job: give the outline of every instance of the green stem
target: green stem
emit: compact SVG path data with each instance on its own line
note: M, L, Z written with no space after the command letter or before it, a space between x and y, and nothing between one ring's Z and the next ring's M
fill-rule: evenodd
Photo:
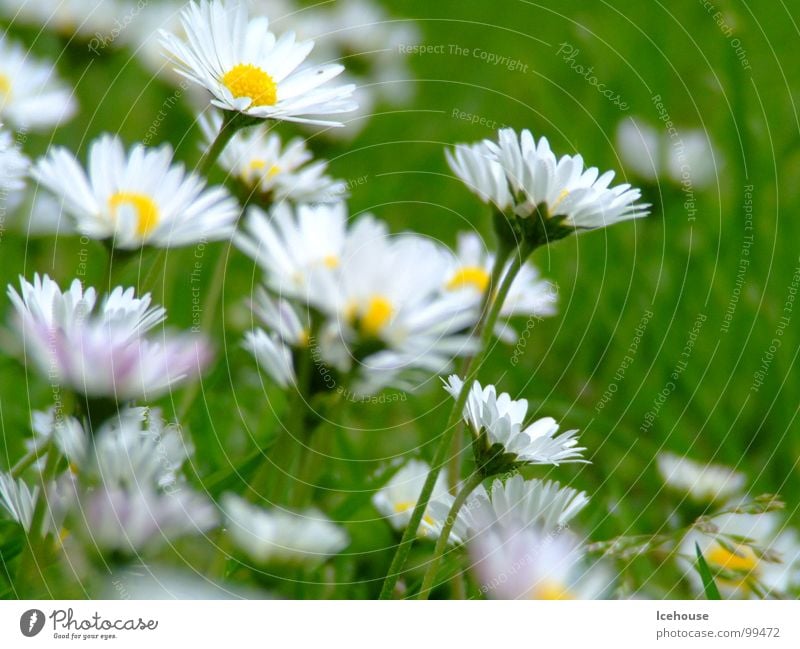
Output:
M43 455L48 452L52 445L52 438L49 438L42 444L33 448L24 456L10 469L11 477L18 478Z
M237 114L235 114L227 120L224 120L220 130L210 147L204 154L198 164L197 170L200 175L207 176L215 163L227 145L240 127L237 124Z
M515 255L490 308L476 328L480 336L479 351L468 365L463 385L450 414L449 420L441 437L429 472L417 503L394 556L380 594L380 599L389 599L407 561L416 532L428 505L438 477L446 461L446 457L459 423L472 383L488 353L490 341L501 310L514 279L525 262L536 246L527 242L523 242Z
M55 476L61 458L54 444L47 455L47 460L41 474L41 490L37 498L27 535L27 545L20 562L17 580L20 586L20 590L24 590L24 597L38 600L47 589L47 585L44 570L40 563L44 562L46 551L47 536L42 529L48 507L47 498L47 488Z
M455 498L449 511L436 544L433 557L428 566L417 599L425 600L434 586L434 582L437 575L439 565L446 549L450 534L455 523L459 512L469 496L483 481L483 475L477 471L471 475Z
M503 244L501 240L492 271L489 283L484 294L479 312L482 316L490 308L494 291L499 285L508 260L513 252L511 248ZM448 468L448 480L451 493L455 495L461 474L463 442L463 421L459 420L457 425L458 429L454 435L450 451L450 460ZM460 377L465 375L473 359L469 356L463 359L459 373Z

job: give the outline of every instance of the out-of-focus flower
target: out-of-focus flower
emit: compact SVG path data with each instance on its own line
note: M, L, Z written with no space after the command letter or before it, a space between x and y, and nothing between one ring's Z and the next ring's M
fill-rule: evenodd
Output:
M660 132L637 118L627 118L618 125L616 136L617 150L625 167L644 180L654 182L660 179L669 181L678 185L701 188L711 185L717 177L723 164L719 153L714 150L709 137L704 131L696 129L680 130L676 136L672 137L666 132Z
M526 481L518 474L505 481L495 480L488 492L482 485L469 497L459 513L451 534L458 543L466 543L484 594L495 599L590 599L602 597L612 581L604 567L587 568L584 558L585 553L574 535L565 530L568 523L589 502L586 494L550 481ZM432 502L431 507L436 521L446 520L453 498L449 497Z
M706 465L674 454L665 452L658 455L657 460L657 467L666 485L671 488L686 494L693 500L699 503L722 503L737 495L740 495L747 479L744 475L724 466L711 464Z
M352 85L335 86L328 83L345 69L337 64L301 67L314 45L313 41L297 42L293 32L284 33L279 39L269 29L269 20L264 16L249 18L246 4L237 2L224 3L219 0L201 0L187 5L182 14L182 22L186 36L184 41L171 32L162 31L162 43L182 75L213 93L212 103L223 110L240 112L252 117L338 126L339 122L328 120L326 116L347 112L357 107L351 97L354 89Z
M320 512L311 508L300 513L276 509L268 510L251 504L234 494L226 494L223 498L222 507L227 519L227 528L235 545L260 564L298 564L315 565L342 551L350 543L347 534Z
M712 533L707 533L695 528L686 535L680 546L680 558L690 582L699 594L704 592L702 581L696 569L696 543L714 576L717 586L726 597L740 598L783 597L800 584L800 540L795 530L788 528L782 517L776 512L756 514L730 513L712 517L711 522L716 530Z
M36 180L64 202L64 208L74 218L77 231L91 238L112 240L113 245L122 249L135 249L145 245L171 247L227 238L233 233L240 211L237 203L223 187L206 188L205 180L195 173L187 173L182 164L173 164L173 152L168 144L152 150L136 144L127 154L119 137L105 135L93 142L90 149L87 174L72 154L64 148L54 148L34 166L33 174Z
M25 180L27 176L30 163L29 159L24 155L14 141L10 133L0 125L0 210L3 214L7 215L19 206L24 197Z
M119 28L117 22L125 12L126 4L119 0L0 0L0 8L5 16L13 21L32 25L38 28L46 27L66 35L76 35L85 39L99 36L110 37L114 28Z
M217 525L218 519L216 508L204 497L186 488L161 492L149 485L142 484L124 487L102 485L83 495L77 517L85 523L85 528L82 532L87 538L87 542L103 551L136 554L153 549L183 536L203 533Z
M283 146L280 136L267 130L263 125L237 132L232 138L217 161L221 167L251 190L257 192L270 202L277 203L287 200L298 203L339 202L346 194L346 184L326 175L327 161L312 161L313 156L301 138L295 138ZM201 125L209 144L214 141L221 128L221 120L215 112L212 118L201 120Z
M486 249L479 235L471 233L459 233L455 258L446 276L444 292L457 293L472 308L478 310L489 287L495 256ZM500 317L506 319L517 316L521 316L538 319L555 315L557 298L555 286L550 282L541 278L538 269L531 263L525 263L513 282L500 312ZM495 334L506 342L513 342L516 338L516 333L507 321L497 323ZM505 271L499 280L501 284L505 275ZM479 314L476 310L475 319L477 321Z
M4 37L0 37L0 117L16 129L29 130L39 130L53 127L72 117L76 110L76 103L73 96L73 91L59 80L52 65L35 59L19 44L10 42Z
M515 456L515 461L536 464L558 464L566 462L581 462L584 448L578 446L578 430L570 430L559 434L559 426L553 418L548 417L542 418L523 428L528 406L527 399L512 400L508 393L497 394L495 386L489 385L484 388L476 380L471 387L463 413L464 421L471 426L476 437L485 432L490 445L499 444L503 446L504 452ZM451 375L444 387L456 400L464 383L457 375Z
M203 337L183 334L164 334L155 339L147 338L146 334L165 319L165 309L151 306L150 294L136 299L133 289L115 288L98 307L94 288L84 290L79 280L74 280L69 289L62 292L58 285L46 275L41 278L37 273L32 284L21 278L21 295L10 285L8 292L17 313L15 325L29 355L42 373L52 381L92 397L106 397L120 401L155 398L189 377L199 374L210 358L209 345Z
M372 502L380 514L386 518L393 528L400 531L404 529L408 524L421 492L430 468L426 463L418 460L411 460L404 465L389 481L385 486L373 495ZM423 516L418 532L418 536L430 538L436 534L441 527L433 518L430 509ZM431 497L434 500L447 497L447 484L444 472L440 472Z

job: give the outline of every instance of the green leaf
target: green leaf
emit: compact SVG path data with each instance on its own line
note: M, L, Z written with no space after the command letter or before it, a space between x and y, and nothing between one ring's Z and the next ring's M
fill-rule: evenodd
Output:
M704 590L707 600L721 600L722 598L716 585L710 569L700 549L699 545L695 542L695 547L697 559L697 569L703 582Z

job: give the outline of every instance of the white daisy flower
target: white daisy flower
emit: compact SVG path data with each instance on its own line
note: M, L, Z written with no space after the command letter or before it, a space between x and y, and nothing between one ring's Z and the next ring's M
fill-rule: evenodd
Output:
M165 424L159 409L129 408L113 416L96 431L91 460L86 467L87 472L105 485L134 486L145 484L161 489L176 488L181 479L180 468L192 452L192 447L183 439L177 426Z
M249 503L235 494L226 494L222 500L222 507L227 520L227 529L235 545L260 564L278 563L315 565L342 551L350 542L344 530L329 520L325 515L312 508L300 513L276 509L268 510Z
M420 236L409 234L391 236L369 216L361 217L348 234L340 264L332 268L316 266L310 274L308 301L328 317L328 328L320 342L323 356L334 364L339 359L345 360L344 370L357 361L365 381L362 389L370 392L391 384L413 389L419 373L424 381L431 375L447 371L454 358L474 351L475 341L468 334L474 322L474 311L465 307L464 301L457 296L442 295L441 290L448 254L441 246Z
M32 413L32 421L33 437L25 442L28 452L43 448L51 440L64 457L74 466L83 463L87 455L89 444L89 438L81 423L76 418L64 416L53 407L46 411L36 411ZM40 467L44 467L44 457L37 462Z
M724 466L711 464L706 465L674 454L665 452L657 455L657 467L666 485L678 491L686 493L695 501L699 503L727 502L732 497L741 494L746 482L746 477L742 474Z
M585 600L606 598L613 587L614 577L602 563L588 564L584 550L575 536L564 530L545 532L540 527L523 527L492 521L469 542L469 551L475 572L481 585L481 592L491 599Z
M253 314L267 327L272 331L276 332L282 341L293 347L306 347L310 341L309 325L302 322L294 307L285 299L276 299L269 295L263 287L258 287L251 303Z
M491 280L491 274L495 261L495 256L487 250L478 233L459 233L456 254L446 275L443 290L447 292L458 293L472 308L476 309L475 319L477 320L482 302ZM556 287L550 282L541 278L537 269L532 263L526 263L522 267L513 282L500 312L500 317L505 319L520 316L539 319L555 315L557 298ZM496 328L496 335L506 342L514 342L517 334L508 322L499 322ZM499 281L503 281L504 274Z
M123 13L124 5L117 0L0 0L0 6L4 15L16 22L32 25L39 29L43 27L68 35L77 35L83 38L102 36L110 37L114 28L118 28L118 21Z
M211 358L207 342L201 337L182 334L162 334L156 339L147 338L146 334L165 319L165 309L151 306L150 294L136 299L133 289L116 288L98 305L94 288L83 289L79 280L74 280L69 289L62 292L58 285L46 275L41 278L37 273L32 284L21 278L21 295L10 285L8 293L17 313L15 325L29 355L42 373L52 381L91 397L107 397L122 401L141 398L152 399L166 392L182 381L199 373Z
M30 531L31 524L39 490L38 486L30 487L21 479L16 480L8 473L0 472L0 511L5 510L12 520L21 525L26 531Z
M476 380L471 387L463 413L464 421L471 426L476 436L485 431L490 445L501 444L507 453L516 455L518 461L536 464L558 464L566 462L582 462L583 447L578 447L577 430L565 431L559 435L559 426L553 418L548 417L542 418L523 428L528 406L527 399L512 400L508 393L497 394L496 386L488 385L485 389ZM457 375L452 375L445 383L445 389L456 400L464 383Z
M256 360L259 368L270 376L273 381L283 389L296 384L296 377L293 358L291 349L281 340L280 336L274 333L268 333L262 329L258 328L252 331L246 332L243 345L246 350L251 353Z
M335 180L326 175L328 163L322 160L309 163L314 157L301 138L295 138L283 146L280 136L270 132L264 125L236 132L218 159L218 164L247 187L256 191L275 204L287 200L297 203L327 203L339 201L346 197L346 184L342 181ZM201 126L210 146L219 133L223 121L215 112L212 117L200 119Z
M650 182L665 179L677 185L685 185L699 189L711 185L717 177L722 163L719 153L714 150L707 133L697 129L680 130L674 139L667 132L661 132L637 118L627 118L619 123L616 134L617 151L624 165L639 177Z
M21 152L20 148L14 141L11 134L0 125L0 214L6 217L17 209L25 197L25 184L30 164L29 159Z
M500 163L493 158L485 143L455 145L453 150L445 150L445 155L450 168L465 185L484 202L492 205L502 212L513 205L513 200L508 181L504 170Z
M310 272L316 267L336 268L340 263L347 234L347 209L345 203L298 205L294 210L285 203L278 204L268 215L258 208L250 208L244 221L242 230L234 235L234 243L265 271L267 284L279 295L304 299L308 296L308 281Z
M194 173L187 173L182 164L173 164L173 152L168 144L152 150L137 144L126 154L121 140L117 136L105 135L92 143L89 153L88 174L69 151L60 147L53 149L35 164L33 175L38 182L64 201L65 210L74 218L77 231L91 238L110 239L117 248L135 249L145 245L168 247L225 239L233 233L240 211L238 204L223 187L206 188L204 179Z
M186 488L163 491L144 483L124 486L102 485L83 494L79 505L80 511L75 512L76 525L80 528L81 535L86 537L87 543L106 551L134 554L153 549L184 536L204 533L218 524L218 516L215 506L204 497Z
M685 569L687 577L698 594L704 593L703 584L696 567L696 543L715 577L716 584L723 595L729 598L757 598L763 596L784 597L800 584L800 540L795 530L788 528L780 515L771 512L759 514L730 513L712 517L711 522L718 532L711 534L693 528L681 542L679 559ZM758 553L745 543L740 543L736 540L747 539L758 548ZM768 561L761 551L766 551L775 561Z
M489 525L500 524L519 528L537 526L547 534L564 527L589 503L586 494L552 481L531 480L527 481L518 473L506 480L495 479L488 491L482 484L470 495L458 514L451 535L456 542L465 542ZM430 503L434 521L446 521L454 497L448 494Z
M161 32L164 47L177 64L179 73L212 93L214 105L225 110L240 112L252 117L337 126L342 124L321 117L347 112L357 107L351 98L354 85L334 86L327 83L345 69L339 64L330 64L314 67L300 67L314 46L312 41L297 42L293 32L288 32L277 38L269 29L269 20L263 16L249 19L246 4L237 2L224 3L219 0L202 0L188 4L181 16L186 37L185 41L166 31Z
M373 495L372 503L381 515L385 517L394 529L401 531L407 527L427 477L430 467L424 462L417 460L411 460L395 473L386 485ZM441 529L441 525L434 520L429 507L422 519L417 536L430 538ZM440 472L431 497L434 500L447 497L448 491L446 478L444 472Z
M555 158L546 138L541 138L537 144L527 128L519 135L512 129L501 129L497 143L488 140L469 147L457 147L451 158L454 170L470 188L485 201L493 203L502 211L512 207L517 217L528 217L538 210L542 218L559 226L577 229L591 229L610 225L616 222L648 215L649 205L637 203L642 193L628 184L609 187L614 175L612 170L601 175L596 167L585 169L583 159L580 155Z
M72 117L77 109L72 90L59 80L52 65L36 60L19 44L10 42L4 37L0 37L0 118L10 123L15 129L26 130L40 130L56 126Z

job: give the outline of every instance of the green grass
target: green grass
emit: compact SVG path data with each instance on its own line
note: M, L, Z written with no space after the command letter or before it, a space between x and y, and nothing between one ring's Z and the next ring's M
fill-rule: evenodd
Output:
M412 229L452 244L458 230L474 228L488 235L488 211L448 173L442 150L449 144L492 136L493 130L452 117L454 108L549 137L555 152L581 152L590 164L623 172L612 141L618 120L631 114L658 123L651 96L658 93L679 128L706 128L724 162L716 186L696 193L696 218L688 219L680 189L666 185L645 188L655 212L647 219L570 238L536 253L535 262L560 288L559 316L536 324L519 365L509 364L513 349L498 344L479 378L532 401L536 410L581 430L593 464L549 473L591 492L594 501L579 523L596 539L660 531L679 499L663 490L655 470L654 454L663 449L737 467L749 476L752 493L779 492L788 497L787 514L798 524L800 436L796 425L800 376L794 368L800 346L800 311L793 314L761 388L752 392L753 377L774 337L800 253L798 116L795 102L800 86L795 58L800 8L797 3L715 2L728 13L753 69L744 71L729 40L700 3L579 2L478 2L410 0L402 4L402 17L416 18L424 43L475 48L520 60L529 71L510 71L468 55L412 55L414 100L402 110L382 106L359 138L342 145L312 137L310 146L329 159L335 176L368 179L352 191L351 214L373 211L396 231ZM226 284L226 336L219 357L185 423L197 444L195 471L205 477L237 461L274 432L285 401L273 388L264 393L250 358L241 349L241 300L258 274L249 260L232 250ZM338 427L325 429L325 447L336 457L320 467L318 493L329 512L341 507L349 490L361 490L385 458L420 448L424 457L433 455L431 439L445 422L449 406L444 391L435 389L390 405L349 404ZM78 86L82 114L53 138L85 153L87 141L105 130L120 132L130 142L142 137L173 88L152 78L123 52L105 52L87 69L83 45L64 46L58 37L26 30L17 33L44 55L59 57L60 72ZM48 406L47 386L5 354L0 357L1 466L13 463L20 454L30 409ZM15 282L19 273L47 272L65 281L74 275L80 244L76 239L29 240L8 230L2 238L0 284ZM364 553L355 564L341 558L333 564L341 579L379 579L389 560L390 533L377 517L366 501L350 510L351 553ZM170 251L147 287L170 306L170 324L191 324L189 279L194 249ZM743 186L753 185L755 237L744 287L728 333L720 331L735 286L743 233ZM189 163L198 159L198 135L186 102L170 110L155 139L172 142ZM675 368L698 313L706 316L685 370L646 433L639 429ZM631 106L621 112L556 54L562 41L581 49L576 59ZM647 309L654 313L623 381L613 380L640 320ZM104 249L91 244L88 280L98 281L104 265ZM207 248L204 272L208 282L216 255L228 250L219 243ZM31 135L25 149L33 155L45 151L49 137ZM599 413L595 407L612 382L619 390ZM374 596L376 583L348 590L348 596ZM119 279L136 280L139 268L132 268Z

